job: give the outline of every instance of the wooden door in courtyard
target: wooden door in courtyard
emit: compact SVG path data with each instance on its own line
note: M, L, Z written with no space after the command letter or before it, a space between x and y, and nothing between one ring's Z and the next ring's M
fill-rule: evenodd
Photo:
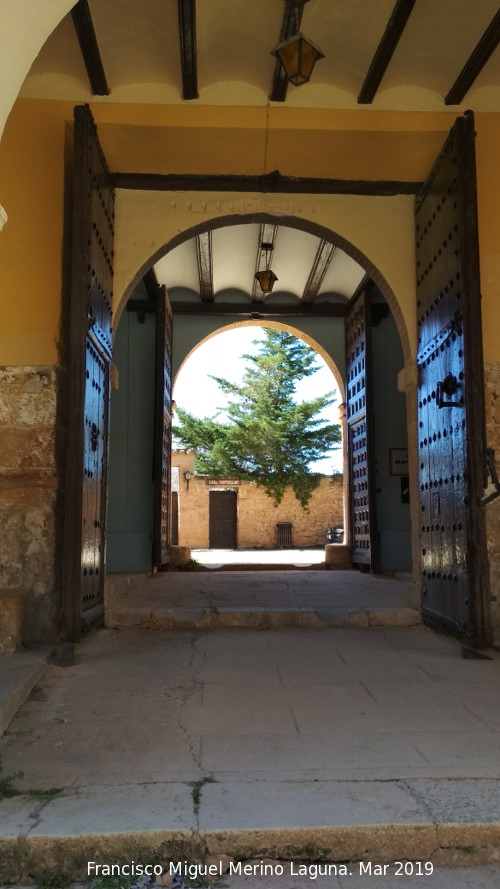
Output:
M469 114L457 120L431 173L416 199L417 308L418 330L417 362L419 375L418 398L418 433L422 601L424 620L431 625L482 646L492 642L488 613L488 569L483 508L481 504L485 481L485 455L482 342L476 204L476 189L473 116Z
M369 290L365 289L350 306L345 320L346 342L346 410L349 499L351 562L356 566L366 570L376 570L378 565L378 546L375 511L373 449L373 427L371 397L371 311Z
M102 623L104 611L105 552L110 371L112 348L112 305L114 194L107 166L98 141L96 129L88 105L75 108L74 129L71 298L70 307L69 382L69 435L68 439L65 532L65 571L64 582L67 639L76 641L87 630Z
M153 567L159 570L169 562L169 548L171 542L171 469L172 423L171 419L172 403L171 397L172 385L172 314L165 287L157 286L155 299L156 305L156 348L155 371L155 418L153 468L154 488L153 545Z
M235 549L237 545L237 492L232 490L224 491L209 491L209 549Z

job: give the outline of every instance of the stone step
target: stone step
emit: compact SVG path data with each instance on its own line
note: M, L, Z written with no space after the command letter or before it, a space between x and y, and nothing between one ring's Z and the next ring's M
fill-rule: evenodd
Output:
M203 607L178 607L166 609L145 606L129 607L111 603L106 612L105 622L108 628L137 628L163 630L199 630L229 628L254 629L302 627L308 628L347 627L358 627L363 628L389 626L414 626L421 623L421 617L418 610L410 608L394 608L352 609L344 608L328 610L317 610L305 608L219 607L210 609Z
M48 651L19 651L9 655L1 656L0 661L0 736L4 733L15 715L42 676L46 667Z
M207 778L197 782L72 787L45 799L21 795L1 801L0 852L3 883L25 880L46 868L75 869L81 878L98 874L96 867L113 863L152 863L168 869L171 862L192 864L198 861L224 862L269 859L281 861L287 873L300 862L372 862L372 877L384 873L374 866L388 864L394 872L395 862L421 862L421 878L428 876L430 863L435 870L446 866L499 864L500 836L500 781L485 779L416 779L381 781L250 781L214 782ZM353 874L371 875L355 865Z

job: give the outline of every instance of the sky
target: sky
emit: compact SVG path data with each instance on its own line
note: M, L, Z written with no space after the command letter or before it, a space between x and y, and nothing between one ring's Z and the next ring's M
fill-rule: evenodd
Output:
M208 377L208 373L239 383L244 372L246 362L241 356L245 354L255 354L257 347L253 345L253 340L262 340L264 336L263 328L248 326L226 331L211 338L196 349L183 365L176 379L173 394L174 402L198 418L213 417L226 403L226 399L216 383ZM335 378L322 358L318 354L317 361L319 369L313 376L303 380L297 385L296 394L297 401L306 401L323 394L333 391L337 401L320 415L330 422L338 422L339 397ZM342 448L340 446L323 460L317 462L310 467L316 471L326 474L342 471Z

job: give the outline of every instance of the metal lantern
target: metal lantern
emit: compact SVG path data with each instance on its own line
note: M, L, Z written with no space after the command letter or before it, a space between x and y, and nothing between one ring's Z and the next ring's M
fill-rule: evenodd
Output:
M272 50L272 54L281 61L286 73L288 79L293 85L298 86L308 82L312 74L315 64L318 59L324 58L324 54L307 38L300 32L289 39L279 44Z

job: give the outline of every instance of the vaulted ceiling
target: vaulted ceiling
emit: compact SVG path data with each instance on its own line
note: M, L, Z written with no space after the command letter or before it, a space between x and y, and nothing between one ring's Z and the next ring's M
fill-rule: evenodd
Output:
M166 286L172 299L175 312L189 314L201 298L202 308L197 306L196 313L232 315L247 313L252 316L307 314L335 315L343 313L345 305L365 277L364 269L339 247L315 235L289 226L270 223L250 223L222 227L195 236L165 255L154 267L158 281ZM266 268L266 263L278 278L271 294L265 295L255 277L255 272ZM269 245L270 249L262 249L262 244Z
M500 86L500 14L497 0L317 0L155 0L79 0L49 39L35 61L22 93L25 97L84 98L109 95L112 101L255 105L278 101L301 107L355 107L370 104L379 109L434 110L469 100L476 110L497 110ZM270 52L279 41L294 34L300 28L326 55L317 63L312 82L304 87L288 87L281 67Z
M500 107L500 11L496 0L255 0L79 0L44 45L23 86L21 97L107 104L160 106L263 107L381 111L462 111L470 106L476 111L497 111ZM156 264L156 276L176 295L177 311L189 311L194 301L209 313L248 303L247 310L258 313L279 312L280 302L313 314L316 308L333 313L353 295L364 275L362 267L338 247L317 236L282 225L258 222L205 231L180 245ZM291 86L270 50L279 42L300 30L318 46L326 56L318 61L310 82L300 87ZM265 298L253 275L268 261L278 278L272 295ZM137 139L136 172L147 130ZM262 243L273 244L268 254L262 250Z

